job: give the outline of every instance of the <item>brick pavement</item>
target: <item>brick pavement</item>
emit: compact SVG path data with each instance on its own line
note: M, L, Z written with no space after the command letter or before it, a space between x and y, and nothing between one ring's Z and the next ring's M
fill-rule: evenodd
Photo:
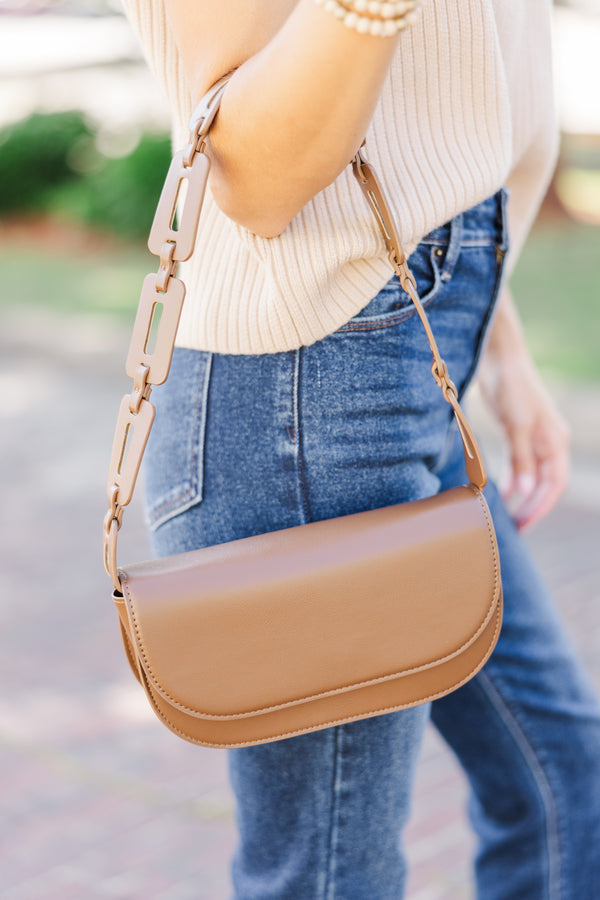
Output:
M224 900L228 895L228 861L234 841L231 799L222 752L195 748L176 739L155 720L131 676L121 650L108 585L100 564L99 541L104 505L103 485L118 398L128 382L121 373L127 340L121 329L109 330L105 320L58 322L46 313L22 313L5 319L0 340L0 416L3 525L0 546L0 639L2 691L0 695L0 890L5 900L82 900L99 897L139 900ZM578 458L584 471L559 511L533 533L531 543L546 572L573 637L600 685L599 658L600 614L595 557L600 511L595 468L600 445L588 404L598 404L598 392L591 391L581 404L581 392L565 399L567 411L584 424L577 439ZM409 900L459 900L469 897L468 871L473 842L463 814L465 787L458 768L433 731L427 735L407 841L412 866ZM148 554L139 508L128 514L123 555L131 558Z

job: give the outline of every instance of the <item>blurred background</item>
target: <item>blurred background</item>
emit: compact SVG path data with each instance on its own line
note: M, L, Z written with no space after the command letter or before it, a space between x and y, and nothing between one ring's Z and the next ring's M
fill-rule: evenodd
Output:
M0 885L6 900L84 900L95 897L224 900L228 895L228 860L234 843L233 810L222 752L194 748L171 735L155 720L130 673L121 650L109 585L100 564L100 531L105 510L104 483L118 401L128 386L123 365L141 280L153 263L144 245L170 155L168 110L116 0L0 0L0 464L2 491L0 560ZM570 489L557 510L527 536L562 611L570 634L600 687L600 601L595 557L600 526L600 192L600 9L597 0L575 0L555 5L555 77L562 135L560 160L550 189L515 276L514 288L532 350L573 429L574 471ZM464 810L465 784L452 758L432 731L427 736L407 841L411 865L409 900L460 900L471 896L468 883L473 844ZM140 507L128 510L122 558L148 556ZM503 448L475 393L471 401L495 473L502 471Z

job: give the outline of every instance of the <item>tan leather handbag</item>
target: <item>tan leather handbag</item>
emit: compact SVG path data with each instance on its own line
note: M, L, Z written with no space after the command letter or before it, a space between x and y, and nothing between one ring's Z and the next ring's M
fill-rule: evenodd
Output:
M483 491L486 477L482 459L433 336L375 175L359 151L351 165L384 234L391 262L424 325L433 353L432 373L454 411L463 441L469 484L426 499L269 533L117 569L116 545L124 508L130 501L155 410L149 400L152 385L166 381L185 289L175 274L176 263L192 254L209 165L203 148L229 75L208 90L190 121L190 144L173 158L149 238L149 250L160 258L159 271L145 278L126 367L135 384L121 404L108 481L109 509L104 522L104 560L112 580L123 640L129 662L158 717L176 734L194 743L216 747L239 747L267 742L424 703L458 688L478 671L492 652L501 626L502 594L497 542ZM175 207L184 181L188 190L177 230L174 226ZM162 314L155 336L152 327L160 307Z

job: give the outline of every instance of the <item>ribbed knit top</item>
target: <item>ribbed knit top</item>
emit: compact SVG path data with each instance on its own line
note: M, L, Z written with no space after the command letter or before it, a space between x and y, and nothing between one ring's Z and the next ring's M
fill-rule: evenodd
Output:
M425 0L416 24L403 31L366 138L365 155L380 177L405 250L409 255L424 234L507 185L511 191L509 210L512 267L543 197L554 163L557 143L552 91L551 50L551 0ZM194 255L180 270L188 289L177 340L177 345L226 353L261 353L287 350L315 342L344 324L371 300L393 274L378 226L348 166L334 182L316 195L277 238L261 238L223 215L207 190ZM176 147L185 146L191 106L189 85L165 12L165 0L124 0L125 9L140 39L150 65L165 90L173 112L173 139Z

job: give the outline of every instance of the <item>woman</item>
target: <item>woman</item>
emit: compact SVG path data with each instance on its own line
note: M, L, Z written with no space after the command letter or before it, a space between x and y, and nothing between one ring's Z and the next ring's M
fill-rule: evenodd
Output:
M512 520L493 486L487 491L500 545L506 619L497 648L484 670L462 689L432 704L261 746L228 751L240 837L232 871L236 899L379 900L402 897L405 873L401 840L423 728L429 715L464 766L472 786L471 816L480 841L476 875L481 900L598 900L600 886L600 832L600 717L595 699L516 533L548 512L565 486L568 463L568 431L533 368L506 282L547 185L556 154L549 51L549 0L462 0L374 3L363 0L196 0L126 0L126 8L173 106L175 144L184 146L189 112L212 83L235 67L209 140L212 169L195 255L181 274L189 288L170 379L158 397L158 413L147 465L148 506L156 553L167 554L316 520L423 497L464 481L462 458L446 405L427 371L431 356L419 321L392 274L379 231L347 167L366 134L366 156L380 175L438 342L461 394L472 380L482 352L481 386L505 429L511 451L510 497L518 495Z

